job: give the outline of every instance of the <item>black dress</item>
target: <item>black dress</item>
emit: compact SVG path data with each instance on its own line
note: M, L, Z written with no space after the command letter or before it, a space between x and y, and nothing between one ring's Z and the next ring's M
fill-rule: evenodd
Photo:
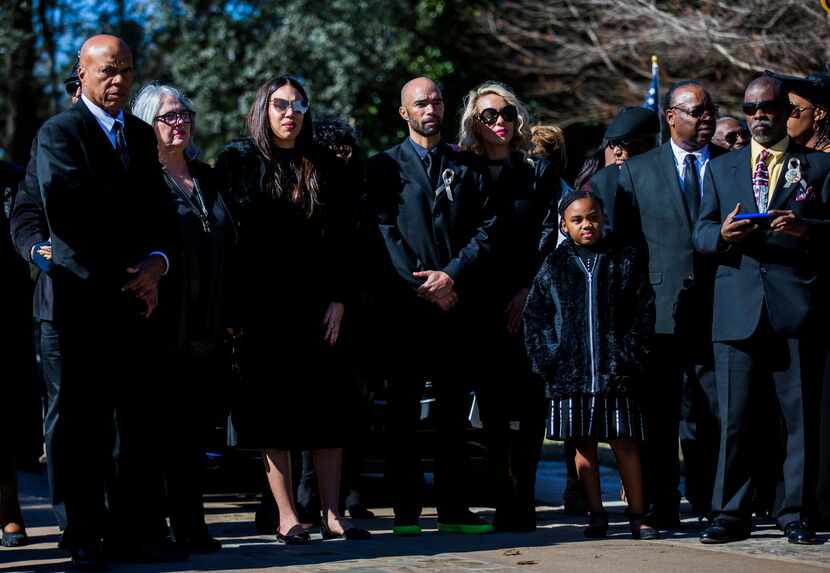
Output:
M250 139L228 144L216 167L223 175L227 202L238 228L238 240L230 270L228 311L231 324L242 328L240 355L242 381L237 393L233 417L242 448L309 449L342 446L346 439L347 424L341 417L344 373L335 368L334 353L324 340L325 328L322 323L327 308L331 302L346 303L350 219L348 190L333 187L339 182L336 164L320 149L309 150L309 155L322 173L320 203L311 216L287 197L274 197L266 191L266 179L273 176L275 165L269 165ZM290 171L294 158L293 151L278 150L276 160L283 171Z

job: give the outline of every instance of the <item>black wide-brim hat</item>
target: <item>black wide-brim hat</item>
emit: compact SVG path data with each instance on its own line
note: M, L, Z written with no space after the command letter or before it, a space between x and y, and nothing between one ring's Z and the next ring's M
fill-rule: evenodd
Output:
M658 116L655 112L649 109L641 107L625 107L616 116L608 127L603 138L610 142L619 140L630 139L637 136L644 135L653 135L658 133L660 129L660 124Z
M80 85L80 81L78 73L79 62L77 60L71 70L70 75L66 77L63 81L65 87L67 88L71 87L75 89Z
M787 91L791 91L803 97L812 103L826 108L830 106L830 73L823 72L813 73L805 77L801 77L775 73L766 69L765 74L781 81Z

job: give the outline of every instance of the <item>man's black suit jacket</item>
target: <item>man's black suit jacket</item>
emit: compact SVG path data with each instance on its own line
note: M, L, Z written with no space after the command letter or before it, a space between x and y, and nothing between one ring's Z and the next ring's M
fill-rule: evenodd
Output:
M367 170L369 194L396 279L394 288L399 293L409 291L404 297L414 299L415 290L424 282L412 276L413 271L442 270L453 278L460 299L473 294L476 288L470 284L480 279L481 263L491 252L497 221L494 202L490 196L482 164L473 154L460 151L448 145L442 145L440 173L452 171L451 192L447 193L439 176L440 193L436 194L429 181L421 159L409 141L404 142L371 158Z
M36 150L37 181L52 239L53 261L57 268L53 274L55 313L56 321L65 313L81 309L86 301L90 305L82 311L88 313L97 307L113 312L130 307L129 312L142 308L132 296L120 292L129 277L126 269L155 251L170 252L175 222L157 153L157 144L153 129L137 118L125 112L125 136L129 153L129 170L125 169L120 157L92 113L81 100L71 108L50 118L39 131Z
M706 332L704 339L708 341L708 319L700 314L710 312L711 288L714 266L695 252L692 238L693 222L687 209L676 168L671 143L667 143L626 161L615 176L612 166L598 172L591 181L594 191L601 187L600 195L608 204L606 209L610 226L618 236L637 242L648 252L649 276L656 298L656 334L696 334L701 324ZM710 162L719 152L714 146L710 146ZM616 190L612 194L609 190L616 181ZM707 192L704 184L703 194Z
M741 241L730 245L720 238L720 228L727 215L741 202L743 213L757 212L752 186L750 146L727 154L711 162L705 176L703 201L694 234L695 247L704 254L720 254L715 285L713 339L717 342L746 340L755 333L765 306L773 332L786 337L797 337L803 334L816 314L818 272L826 267L828 238L830 227L830 155L809 151L791 142L786 152L782 169L768 209L793 209L809 226L806 239L760 230ZM791 159L797 159L809 191L805 193L799 184L788 185L785 175Z

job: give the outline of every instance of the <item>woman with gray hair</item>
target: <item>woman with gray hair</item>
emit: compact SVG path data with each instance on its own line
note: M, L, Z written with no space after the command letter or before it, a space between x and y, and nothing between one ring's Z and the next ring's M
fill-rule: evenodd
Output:
M166 408L163 427L166 434L157 441L161 448L169 514L174 540L187 552L201 553L218 551L222 544L209 536L205 522L200 481L204 456L202 441L212 422L204 418L206 412L217 411L210 403L218 394L221 372L220 354L224 331L223 307L226 254L230 252L234 238L232 221L219 192L211 167L196 159L196 149L193 143L195 112L191 101L177 89L167 85L152 84L144 87L134 101L132 113L153 127L157 138L159 160L163 167L172 208L176 210L178 248L171 263L171 270L161 287L159 310L155 318L165 349L164 381L176 381L160 390L162 408Z
M535 529L535 475L544 432L545 411L544 388L540 380L531 373L523 342L522 329L522 313L529 288L543 260L539 250L545 216L551 209L555 211L561 190L559 178L548 160L532 160L527 153L531 145L531 122L526 108L510 88L498 82L489 81L471 90L465 98L458 145L480 157L490 175L492 193L500 210L500 241L494 244L489 292L481 295L486 309L482 314L482 329L485 351L480 354L487 357L483 379L493 381L480 388L481 417L489 438L490 466L495 487L496 503L494 526L497 531L527 531Z

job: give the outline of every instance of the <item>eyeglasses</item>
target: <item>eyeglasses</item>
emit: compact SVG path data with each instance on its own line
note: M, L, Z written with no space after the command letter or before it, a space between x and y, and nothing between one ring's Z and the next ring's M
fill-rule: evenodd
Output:
M500 116L507 122L515 122L518 117L518 112L515 106L511 105L507 105L500 110L497 110L493 108L486 108L478 113L478 119L485 125L490 126L495 124Z
M274 109L280 112L285 112L290 107L294 113L302 114L306 113L309 107L309 102L307 99L299 100L291 100L291 101L281 98L272 98L271 103Z
M175 126L180 122L186 124L191 124L196 113L190 110L184 110L180 111L172 111L155 117L155 121L160 121L169 126Z
M779 100L766 100L759 102L743 102L742 107L743 113L748 116L754 116L757 112L759 110L767 114L773 114L782 110L782 102ZM789 102L785 105L789 107Z
M733 131L724 134L724 139L730 146L735 144L739 140L737 139L745 140L749 139L750 135L748 130L744 129L741 129Z
M697 106L691 109L687 109L680 106L672 106L668 109L676 109L695 119L699 119L708 114L710 118L717 116L719 109L717 105L712 104L708 105Z
M816 109L813 107L807 106L801 107L791 103L790 103L793 107L790 113L790 116L797 119L801 117L801 114L807 111Z

